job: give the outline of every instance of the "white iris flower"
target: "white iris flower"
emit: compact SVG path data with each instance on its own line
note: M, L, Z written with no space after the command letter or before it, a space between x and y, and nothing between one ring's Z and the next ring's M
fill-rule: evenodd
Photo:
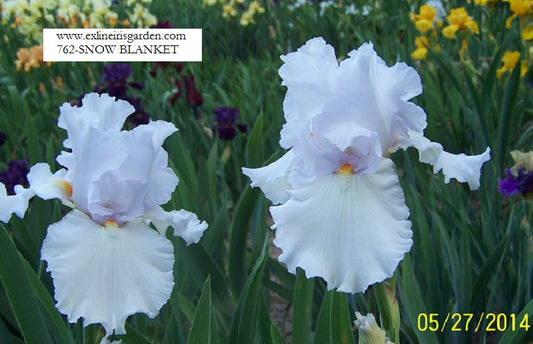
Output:
M0 189L2 220L9 220L10 211L21 217L26 209L28 196L36 195L44 199L57 198L73 209L62 220L49 226L41 251L42 259L46 261L54 282L57 307L72 323L82 316L85 325L101 322L108 335L125 333L125 320L130 315L141 312L153 318L169 298L174 284L173 271L174 257L172 243L164 236L169 225L174 228L174 234L181 237L189 244L198 242L207 226L206 222L200 222L195 214L183 210L166 212L159 206L169 201L179 179L168 165L168 156L162 145L165 139L177 130L173 124L163 121L153 121L129 131L121 130L125 120L135 110L129 103L104 94L90 93L83 98L83 106L78 108L65 104L60 107L58 126L66 130L69 137L62 143L69 151L62 151L57 160L64 168L52 174L47 163L38 163L31 168L27 177L30 186L28 190L17 186L17 195L4 197ZM160 233L148 226L151 221Z
M442 169L447 183L452 177L461 182L468 182L472 189L478 189L481 165L490 158L490 148L480 155L471 156L448 154L439 143L431 142L422 135L426 124L426 115L423 109L408 100L422 92L420 77L414 69L401 62L389 67L375 52L370 42L349 53L347 58L338 64L333 47L320 38L313 38L296 52L281 57L284 63L279 72L287 91L283 106L286 122L281 131L280 145L289 152L268 166L256 169L243 168L243 172L252 179L251 185L260 187L268 198L276 205L270 208L276 231L275 243L283 252L279 258L293 274L297 267L304 269L307 277L319 276L325 279L328 289L336 288L340 291L353 293L365 291L368 286L390 277L405 254L412 247L412 234L409 213L393 162L387 156L399 148L415 147L419 152L420 160L433 165L435 174Z

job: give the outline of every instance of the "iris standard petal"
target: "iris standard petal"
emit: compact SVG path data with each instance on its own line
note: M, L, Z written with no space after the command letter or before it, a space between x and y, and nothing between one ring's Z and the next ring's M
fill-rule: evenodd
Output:
M408 219L409 213L392 161L384 158L378 171L373 175L341 174L333 174L311 179L300 179L292 185L291 198L284 204L270 208L276 231L275 245L283 251L278 260L285 263L293 274L298 266L304 269L307 277L320 276L326 280L328 289L336 288L340 291L355 293L365 291L369 285L382 281L391 276L399 263L412 244L411 223Z
M149 209L168 201L178 182L174 172L168 166L168 156L161 146L166 138L177 130L173 124L162 121L151 122L146 125L141 125L130 131L121 131L117 132L103 131L94 126L76 127L84 123L73 116L64 118L64 122L78 134L70 140L72 153L64 153L57 160L68 164L69 174L73 180L73 200L77 208L89 214L96 221L102 223L106 220L114 220L121 224L141 216Z
M0 221L6 223L8 222L14 212L18 217L22 218L27 210L28 204L29 199L35 195L34 191L30 189L24 189L21 185L17 185L14 187L15 195L8 195L4 184L0 182Z
M159 206L149 210L145 216L147 220L152 221L157 230L164 236L169 226L173 228L173 235L181 237L188 245L199 242L205 230L207 229L208 225L205 221L200 221L196 214L190 212L185 210L181 210L165 211Z
M294 155L292 151L288 151L279 159L264 167L258 168L242 168L242 172L251 179L251 187L260 187L266 197L275 204L279 204L283 203L289 199L288 191L290 188L288 181L288 177L293 163Z
M338 63L335 54L334 48L330 45L326 43L322 37L317 37L307 41L305 45L299 48L296 52L292 52L280 57L284 62L283 66L279 69L279 74L283 79L282 84L289 86L294 83L300 83L318 85L324 85L327 80L331 76L331 72L338 68Z
M94 222L81 211L73 210L60 221L50 226L41 251L42 259L46 261L52 276L55 289L55 297L59 311L67 315L69 322L75 323L80 317L84 318L84 325L99 323L103 325L108 336L112 333L125 334L125 321L129 315L142 312L151 317L155 316L168 299L174 285L172 272L174 260L172 243L142 222L138 221L128 223L122 227L112 226L102 226Z
M112 134L106 134L93 127L87 127L84 129L80 128L76 137L71 138L74 164L74 168L68 168L73 177L72 183L73 187L73 202L77 208L89 214L89 204L94 203L95 191L98 182L104 173L115 171L128 159L128 149L132 149L126 142L120 133Z
M406 136L409 129L417 131L423 130L426 126L426 115L422 108L407 101L422 92L421 80L416 70L403 63L397 63L390 68L385 62L375 51L372 43L366 43L357 49L350 52L349 57L341 62L338 73L336 89L329 116L342 116L344 120L355 121L358 125L363 126L378 133L384 150L388 149L398 135Z
M320 85L296 84L294 88L289 89L283 103L284 114L286 121L280 133L280 144L282 148L289 149L297 144L302 136L310 134L310 120L323 112L327 93L322 88L328 84Z
M152 167L150 179L149 181L148 192L144 201L145 208L150 209L158 205L167 203L171 198L172 193L175 189L178 183L178 178L172 169L168 165L168 153L162 148L160 148L154 160Z
M72 106L68 103L64 103L60 108L60 114L58 120L58 126L68 131L69 137L77 135L76 129L82 126L92 126L104 132L113 132L118 133L122 128L127 117L135 111L135 108L125 100L119 100L106 94L89 93L84 96L82 100L83 106L80 107ZM79 123L81 125L72 126L73 122Z
M168 154L162 147L164 141L169 136L178 130L172 123L161 121L153 121L146 125L140 125L131 131L135 145L141 145L146 148L150 146L151 148L149 155L144 161L145 165L148 161L152 162L148 166L147 174L143 179L149 179L149 183L147 193L144 199L144 205L146 209L150 209L161 204L165 204L170 200L172 192L176 187L178 183L178 178L172 169L168 167ZM129 155L137 155L139 149L132 149ZM132 166L125 165L125 172L130 169L135 169L134 163ZM127 162L127 164L132 163L133 159ZM148 140L151 140L151 146L149 144Z

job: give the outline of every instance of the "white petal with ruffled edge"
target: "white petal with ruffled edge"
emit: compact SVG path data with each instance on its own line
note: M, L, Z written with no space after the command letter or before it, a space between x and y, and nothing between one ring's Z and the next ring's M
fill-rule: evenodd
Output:
M166 231L169 226L173 228L173 235L181 237L188 245L199 242L205 230L207 229L208 225L205 221L200 221L196 214L183 210L165 211L159 206L148 211L144 217L148 220L152 222L161 235L165 236Z
M64 103L60 108L60 114L58 118L58 127L69 131L69 138L63 142L65 147L72 148L70 138L78 135L77 129L85 127L91 126L103 132L118 133L121 129L127 117L135 111L135 108L128 102L124 100L119 100L106 94L89 93L84 96L82 100L83 106L79 107L70 105L69 103Z
M131 222L119 228L105 227L93 222L86 214L74 209L60 221L50 226L41 251L42 260L46 260L53 279L55 290L55 297L59 311L67 315L69 322L74 323L82 316L85 324L101 323L109 336L114 330L116 334L125 334L125 319L132 314L142 312L154 318L170 296L174 284L172 271L174 262L172 243L140 221Z
M34 191L30 189L24 189L21 185L17 185L14 187L15 195L8 195L4 184L0 182L0 221L6 223L10 220L12 214L15 213L19 218L23 217L27 209L28 205L28 200L35 195Z
M279 74L282 78L282 84L290 87L294 84L324 85L333 72L338 69L339 65L336 58L334 48L330 45L321 37L317 37L307 41L305 45L299 48L296 52L293 52L280 56L284 63L279 70Z
M290 188L288 181L288 176L291 170L294 157L293 151L287 151L281 158L262 168L242 168L242 172L251 179L251 186L260 188L268 199L274 203L272 204L282 204L290 198L287 192Z
M177 130L172 123L161 121L153 121L146 125L141 125L130 131L111 132L101 130L95 126L84 127L85 123L73 115L64 117L63 121L68 129L72 153L66 153L57 158L59 162L67 164L69 176L72 180L73 192L72 199L77 208L90 215L93 220L102 223L107 220L113 220L122 223L133 220L155 206L168 202L178 182L178 178L168 166L168 156L161 146L166 138ZM71 137L71 131L77 134Z
M450 179L454 178L460 182L468 182L470 189L475 190L479 188L480 184L481 167L486 161L490 160L490 146L482 154L469 156L463 153L459 154L453 154L444 151L442 145L437 142L433 142L423 136L423 133L409 131L409 138L398 141L398 148L406 149L409 147L415 147L419 152L419 161L433 165L433 173L438 173L441 169L445 178L445 183L449 183Z
M368 286L392 276L398 264L412 245L412 234L409 213L392 161L385 159L376 173L371 175L350 175L334 174L306 180L302 179L294 181L290 199L284 205L270 207L276 231L275 245L283 251L278 260L285 263L291 272L295 273L297 267L304 269L307 277L320 276L326 280L328 289L336 288L340 291L355 293L365 291Z
M70 199L72 195L72 186L66 179L67 170L61 169L52 174L50 170L50 166L46 163L38 163L32 166L27 176L27 179L30 185L30 188L34 190L37 196L45 200L57 198L61 200L63 204L72 207L74 206Z
M490 148L488 147L482 154L468 156L464 153L458 154L453 154L443 151L433 169L436 174L442 169L445 179L445 183L449 183L450 179L454 178L461 182L468 182L469 186L471 190L477 190L480 185L481 166L487 161L490 160Z

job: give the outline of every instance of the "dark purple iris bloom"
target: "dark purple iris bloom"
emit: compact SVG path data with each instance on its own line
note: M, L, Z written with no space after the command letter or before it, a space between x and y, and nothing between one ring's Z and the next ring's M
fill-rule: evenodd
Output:
M7 139L5 134L4 133L0 131L0 146L4 144L5 143Z
M221 139L227 141L231 140L235 137L237 133L237 129L242 132L246 132L247 128L246 124L235 124L238 116L238 112L237 108L220 107L214 110L215 129Z
M505 169L505 173L506 177L504 180L498 180L498 190L502 195L506 196L510 196L515 194L518 192L525 194L533 191L533 171L528 171L524 168L518 169L518 174L515 178L510 169Z
M533 191L533 171L528 171L524 168L523 168L519 170L519 174L517 178L518 184L518 189L521 193L525 194Z
M0 171L0 181L5 185L8 195L15 195L14 186L19 185L27 185L28 183L26 176L29 172L28 163L29 162L25 159L21 160L15 160L8 162L8 169Z
M510 196L518 192L518 183L516 179L512 174L510 170L511 169L505 169L505 172L506 178L502 180L498 180L498 190L502 195L506 196Z
M148 124L150 120L150 118L149 114L144 111L140 102L142 98L136 97L138 98L126 97L124 100L128 101L135 108L135 112L132 114L128 116L127 120L133 124L135 126L143 125L144 124Z
M126 119L135 126L148 123L150 119L149 114L145 112L140 103L140 98L133 98L127 94L128 86L137 89L143 89L144 87L143 83L139 82L128 82L127 79L133 74L130 65L126 63L116 63L104 66L104 73L103 78L106 84L102 85L97 85L95 88L95 92L100 93L106 93L119 99L127 101L135 108L135 112Z
M128 83L127 80L132 74L131 66L126 63L114 63L103 67L104 71L103 78L105 82L105 86L107 93L111 96L117 97L118 99L122 99L126 95Z

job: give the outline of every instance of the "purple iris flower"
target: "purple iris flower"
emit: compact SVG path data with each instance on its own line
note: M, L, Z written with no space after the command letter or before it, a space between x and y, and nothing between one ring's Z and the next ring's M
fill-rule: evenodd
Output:
M238 112L237 108L221 107L214 110L215 129L221 139L227 141L231 140L235 137L237 133L237 129L242 132L247 132L247 124L235 124L238 116Z
M505 169L506 178L502 180L498 180L498 190L502 195L507 196L511 196L519 192L525 194L533 191L533 171L527 171L524 167L518 170L517 176L513 175L510 169Z
M510 196L518 192L518 183L514 176L512 174L510 170L511 169L505 169L505 172L506 178L502 180L498 180L498 190L502 195L506 196Z
M135 126L143 125L144 124L148 124L150 120L150 118L149 114L144 111L140 102L142 98L140 98L127 97L123 99L127 101L135 108L135 112L132 114L128 116L127 120Z
M525 169L519 169L519 174L517 178L517 183L518 191L519 191L524 194L528 193L533 191L533 171L528 171Z
M28 183L26 176L29 173L28 162L27 158L22 160L15 160L8 162L8 169L0 171L0 181L5 185L6 189L8 195L15 195L14 186L19 185L27 185Z
M106 84L102 85L100 84L95 87L95 92L100 93L106 93L119 99L126 100L135 108L135 112L128 117L128 121L135 126L148 123L150 119L149 114L145 112L140 103L140 98L133 98L127 94L128 88L143 89L144 87L143 83L139 82L131 82L127 80L133 73L129 64L125 63L115 63L103 66L104 72L103 78Z
M104 71L103 78L105 82L105 86L107 93L111 96L117 97L119 99L123 99L126 94L128 84L127 80L132 74L131 66L129 64L115 63L103 67Z

